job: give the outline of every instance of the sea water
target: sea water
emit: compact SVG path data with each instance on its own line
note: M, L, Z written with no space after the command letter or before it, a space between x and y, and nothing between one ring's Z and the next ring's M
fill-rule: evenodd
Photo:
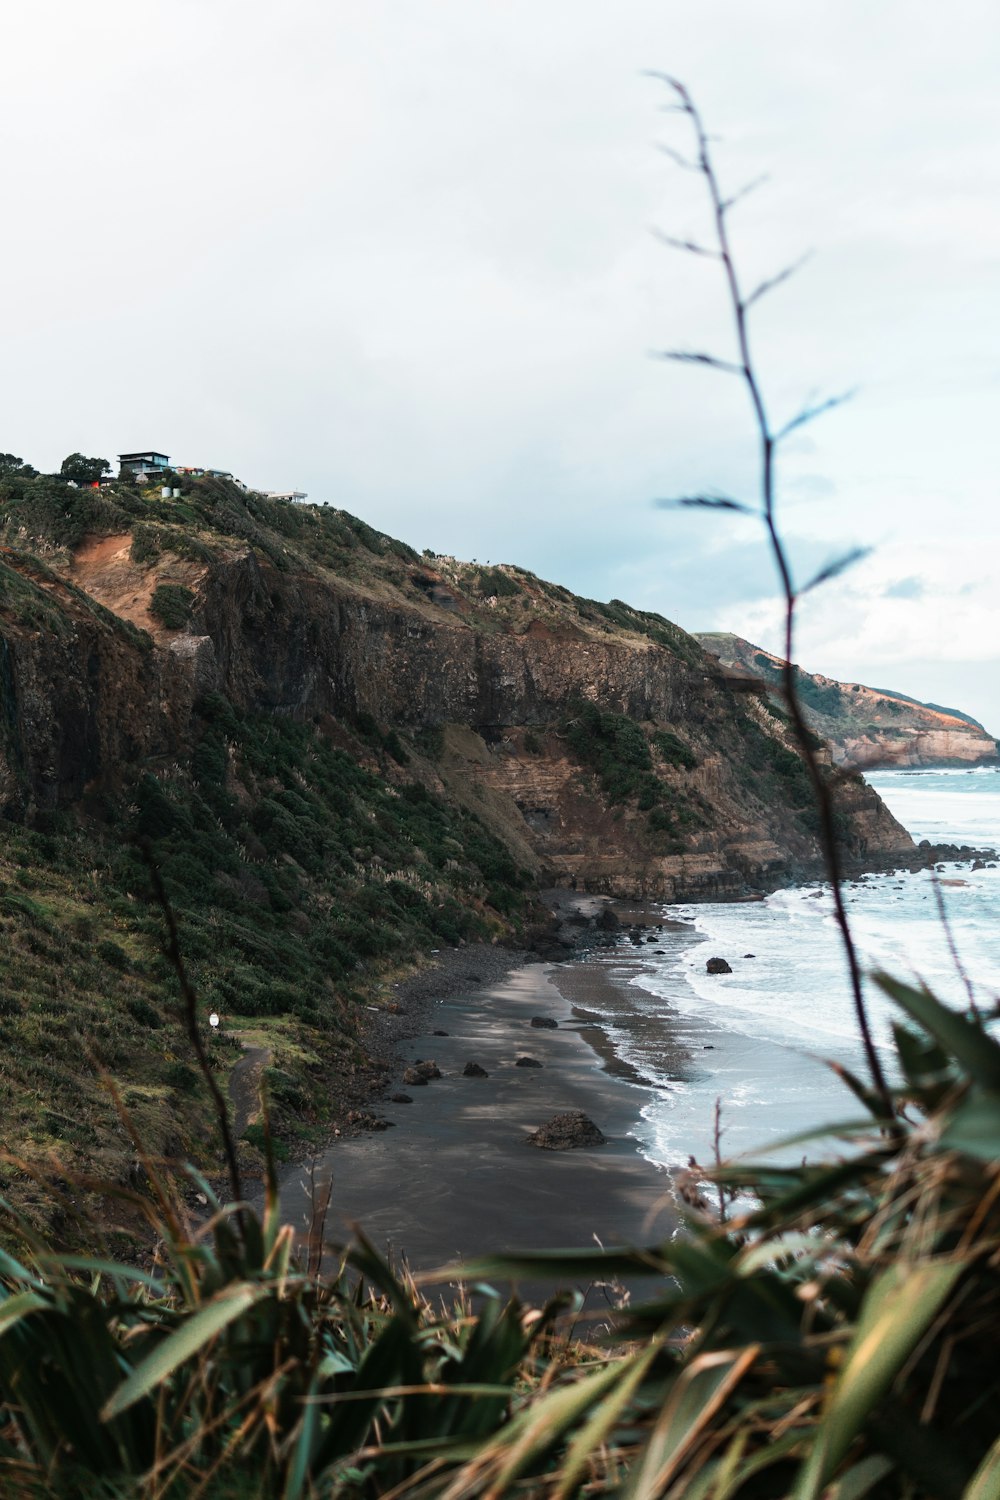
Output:
M721 1151L727 1157L770 1151L776 1161L810 1156L829 1146L830 1135L781 1147L777 1144L825 1125L860 1119L864 1111L829 1065L831 1061L865 1077L865 1065L843 951L829 887L817 884L778 891L760 903L690 905L665 909L664 916L679 924L642 949L643 972L635 976L619 958L622 999L604 1019L617 1050L653 1088L636 1134L643 1153L666 1165L713 1160L717 1106ZM1000 994L1000 867L973 868L969 859L940 870L871 875L845 885L846 906L866 974L882 968L902 980L923 981L947 1004L967 1005L967 980L985 1010ZM957 769L881 771L867 778L916 840L1000 849L1000 770ZM899 1010L868 977L864 990L872 1028L887 1071L892 1072L891 1025ZM711 976L706 959L725 958L734 972ZM951 953L937 897L943 900L959 964Z

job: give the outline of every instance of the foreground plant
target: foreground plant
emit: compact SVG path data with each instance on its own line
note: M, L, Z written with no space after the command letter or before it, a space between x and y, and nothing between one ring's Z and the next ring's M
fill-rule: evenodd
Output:
M951 1012L930 994L879 975L879 983L904 1011L906 1023L895 1026L896 1060L904 1082L897 1094L899 1131L884 1133L883 1101L853 1076L844 1077L871 1117L837 1129L851 1146L844 1157L789 1167L724 1165L708 1174L723 1190L752 1194L759 1206L729 1225L695 1202L682 1237L644 1251L504 1258L468 1266L468 1274L627 1278L656 1265L667 1278L662 1296L632 1311L620 1332L639 1341L634 1351L588 1375L568 1371L562 1384L526 1406L441 1492L451 1500L466 1496L612 1494L637 1500L748 1497L855 1500L862 1496L981 1500L1000 1495L1000 1365L995 1358L1000 1318L1000 1048L979 1019Z
M207 1182L193 1174L211 1217L194 1233L168 1184L154 1176L153 1224L162 1237L154 1267L144 1272L111 1261L51 1252L25 1231L23 1256L0 1255L0 1494L171 1497L241 1495L297 1497L317 1493L380 1494L408 1480L424 1448L461 1458L504 1423L531 1357L565 1299L556 1299L542 1315L526 1319L520 1306L485 1290L475 1317L461 1295L450 1313L436 1313L408 1279L399 1279L364 1239L338 1259L332 1274L319 1274L319 1241L311 1240L307 1264L294 1262L292 1228L281 1225L273 1181L262 1216L243 1204L220 1205Z
M885 1134L881 1100L856 1078L844 1079L871 1114L836 1129L850 1145L845 1156L792 1167L723 1165L708 1175L727 1193L752 1194L757 1207L728 1224L691 1192L684 1235L645 1249L528 1255L484 1260L463 1268L466 1277L549 1278L558 1285L660 1272L660 1294L622 1315L614 1352L569 1345L552 1334L560 1299L534 1317L479 1284L475 1311L465 1296L437 1313L409 1278L399 1278L363 1239L322 1275L316 1236L299 1266L272 1187L263 1214L219 1203L199 1177L211 1217L191 1233L176 1195L154 1175L152 1215L163 1241L150 1271L50 1251L26 1233L23 1255L0 1254L0 1494L155 1498L196 1496L605 1496L767 1500L909 1496L916 1500L986 1500L1000 1494L1000 1048L980 1019L951 1012L929 993L880 977L907 1019L895 1028L900 1129ZM454 1281L454 1267L426 1280Z

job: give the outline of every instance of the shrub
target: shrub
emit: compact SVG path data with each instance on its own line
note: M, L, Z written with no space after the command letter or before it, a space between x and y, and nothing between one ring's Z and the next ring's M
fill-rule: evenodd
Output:
M97 954L106 964L115 969L122 971L128 970L132 965L128 955L119 945L108 939L102 939L97 946Z
M698 759L692 750L671 731L659 730L653 733L652 741L667 764L691 770L698 765Z
M563 734L580 761L597 772L601 785L612 805L639 797L642 808L652 807L662 793L661 785L652 773L652 760L649 744L640 726L626 715L601 710L591 703L584 703L576 706L563 725Z
M195 596L192 591L181 585L171 584L160 584L154 591L149 605L150 613L167 628L179 630L185 626L190 618L195 600Z
M182 1062L174 1061L167 1065L164 1071L164 1080L172 1088L182 1093L190 1093L195 1089L198 1083L198 1077L192 1069Z

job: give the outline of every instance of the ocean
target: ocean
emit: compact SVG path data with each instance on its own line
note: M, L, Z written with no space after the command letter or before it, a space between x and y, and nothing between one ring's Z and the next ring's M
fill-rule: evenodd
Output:
M794 1159L817 1154L830 1140L779 1147L778 1143L816 1128L862 1117L861 1106L826 1064L831 1059L865 1076L853 1005L829 888L819 884L777 891L760 903L665 907L662 936L642 950L642 972L635 973L636 949L603 956L619 994L602 1019L616 1052L644 1078L647 1089L635 1135L641 1154L667 1166L712 1160L715 1107L719 1102L722 1155ZM965 986L951 955L938 912L930 870L866 876L846 887L847 908L865 969L884 968L898 978L924 980L946 1004L967 1004ZM1000 770L958 769L878 771L867 778L916 840L1000 849ZM1000 994L1000 866L973 870L968 860L936 872L960 960L984 1009ZM898 1009L868 979L865 994L875 1036L891 1072L891 1022ZM733 973L708 975L706 959L725 957ZM677 1063L679 1041L689 1060Z

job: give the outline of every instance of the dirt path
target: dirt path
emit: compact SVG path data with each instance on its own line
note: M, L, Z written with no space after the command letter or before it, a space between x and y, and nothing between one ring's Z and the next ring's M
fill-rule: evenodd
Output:
M255 1122L260 1113L260 1082L263 1069L271 1061L270 1049L263 1047L246 1047L244 1055L234 1067L229 1079L229 1095L233 1110L233 1130L237 1139L242 1136L248 1125Z

